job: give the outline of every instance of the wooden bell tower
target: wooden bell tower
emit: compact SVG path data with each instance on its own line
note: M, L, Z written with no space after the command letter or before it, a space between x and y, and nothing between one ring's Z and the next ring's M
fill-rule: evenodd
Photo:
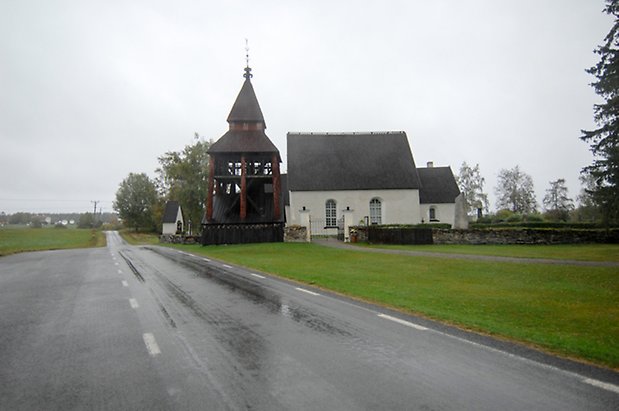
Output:
M255 228L275 225L283 230L284 216L281 189L280 167L281 159L279 151L265 133L266 124L251 82L251 68L246 66L244 76L245 80L227 119L230 129L209 148L209 172L207 206L205 218L203 222L203 230L211 232L211 243L248 242L262 242ZM228 235L213 234L216 229L227 230L235 229L246 237L239 240L214 240ZM209 239L203 237L203 242L209 243ZM266 235L264 241L272 241Z

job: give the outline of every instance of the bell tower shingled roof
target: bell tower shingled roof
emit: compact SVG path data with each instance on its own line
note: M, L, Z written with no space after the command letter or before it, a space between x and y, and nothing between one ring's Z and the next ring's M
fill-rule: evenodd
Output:
M263 115L250 79L252 76L250 67L246 67L244 75L245 81L239 93L227 119L227 123L250 122L255 122L262 123L266 129L266 127Z
M227 119L229 126L229 130L214 143L210 147L208 151L210 154L225 153L276 153L279 161L281 161L279 151L265 133L266 124L250 79L253 77L250 66L246 66L244 76L245 80Z

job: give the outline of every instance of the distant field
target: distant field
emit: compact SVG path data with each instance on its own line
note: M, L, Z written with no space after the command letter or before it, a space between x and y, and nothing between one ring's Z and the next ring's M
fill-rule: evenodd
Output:
M455 254L482 255L511 257L528 258L557 259L566 259L584 261L602 261L619 262L619 244L568 244L564 245L360 245L372 248L396 249L400 250L421 251Z
M45 228L22 228L2 227L0 230L0 256L22 252L33 251L62 249L81 248L105 246L106 243L104 234L100 231L88 229L73 229Z
M519 341L562 355L583 359L619 369L619 267L585 267L573 265L526 264L369 253L333 249L314 244L263 244L218 246L173 246L178 248L345 294L357 298L454 324L462 327ZM582 246L584 255L591 251L589 246ZM565 258L575 259L573 252ZM543 251L539 255L548 258Z

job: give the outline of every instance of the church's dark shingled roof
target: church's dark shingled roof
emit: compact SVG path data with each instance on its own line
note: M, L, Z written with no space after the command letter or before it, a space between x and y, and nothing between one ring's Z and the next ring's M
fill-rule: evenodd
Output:
M179 203L176 201L167 201L166 204L163 217L163 223L175 223L178 221L176 220L178 213Z
M422 186L420 190L420 203L424 204L439 203L453 203L460 192L454 176L450 167L430 167L426 168L418 168L417 170Z
M246 78L228 117L227 122L260 122L264 123L264 118L250 79Z
M209 153L280 153L277 148L262 130L243 131L241 130L229 130L217 141L210 146L208 150Z
M288 183L290 191L364 190L369 189L420 189L420 183L406 134L402 132L380 132L378 133L343 133L339 134L289 133L287 137L288 169Z

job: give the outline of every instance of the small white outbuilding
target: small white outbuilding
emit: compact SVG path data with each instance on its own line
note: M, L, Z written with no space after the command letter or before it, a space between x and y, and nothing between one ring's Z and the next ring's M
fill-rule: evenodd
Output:
M167 201L165 208L163 218L162 234L169 234L173 235L178 234L182 234L184 229L184 221L180 204L176 201Z

